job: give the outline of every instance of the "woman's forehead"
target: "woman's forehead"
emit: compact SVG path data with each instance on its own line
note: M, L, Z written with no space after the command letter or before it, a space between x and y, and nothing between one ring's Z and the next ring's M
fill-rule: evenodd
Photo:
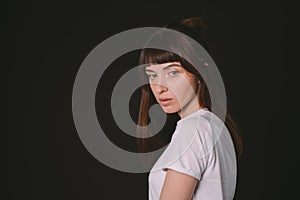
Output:
M148 70L157 69L162 69L162 70L172 67L182 67L180 62L168 62L164 63L158 64L153 63L149 65L144 69Z

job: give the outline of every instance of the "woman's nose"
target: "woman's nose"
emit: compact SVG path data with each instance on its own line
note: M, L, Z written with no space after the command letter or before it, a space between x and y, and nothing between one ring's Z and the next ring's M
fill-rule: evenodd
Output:
M160 94L167 91L169 89L167 87L160 83L156 83L155 82L154 87L155 92Z

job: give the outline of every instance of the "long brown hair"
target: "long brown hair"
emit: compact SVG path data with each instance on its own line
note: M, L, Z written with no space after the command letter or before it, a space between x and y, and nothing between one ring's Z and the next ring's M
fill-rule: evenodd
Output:
M158 49L146 48L141 51L139 62L139 65L154 63L160 64L168 62L180 62L183 68L195 76L201 82L200 86L199 105L204 108L206 108L211 111L212 106L211 104L211 100L208 88L204 80L200 74L194 66L188 61L177 54L169 51ZM211 53L207 44L205 36L205 30L204 21L203 17L190 17L182 20L178 23L169 24L167 27L168 29L172 29L183 33L190 36L202 45L207 51ZM150 88L149 84L145 84L147 85L142 86L141 91L142 92L139 112L138 121L138 126L144 127L149 124L149 119L148 115L150 106L155 103L157 103L154 97ZM155 150L155 147L160 148L167 144L168 140L166 140L159 134L151 137L151 133L150 130L144 129L138 129L137 133L141 136L142 135L147 135L148 138L137 138L138 148L140 152L147 152ZM238 159L241 155L242 147L242 142L238 127L237 126L228 109L226 109L225 124L229 131L234 144L236 155ZM146 78L144 70L141 67L140 74L141 78ZM167 122L168 124L168 119L174 123L174 115L168 115ZM172 131L173 131L175 127L175 123Z

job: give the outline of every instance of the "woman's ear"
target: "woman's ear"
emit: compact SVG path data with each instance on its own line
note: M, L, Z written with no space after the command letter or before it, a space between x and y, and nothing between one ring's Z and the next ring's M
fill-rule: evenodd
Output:
M197 89L196 93L199 94L200 92L201 85L201 81L199 80L197 80Z

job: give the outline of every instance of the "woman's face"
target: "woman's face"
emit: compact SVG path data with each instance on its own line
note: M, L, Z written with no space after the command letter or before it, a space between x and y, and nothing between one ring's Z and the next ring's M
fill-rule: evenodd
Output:
M199 109L199 105L197 97L199 93L199 86L194 75L190 73L181 66L180 62L167 62L169 63L158 64L154 64L146 67L146 73L149 79L150 87L157 101L161 106L163 110L167 113L173 113L177 112L182 117L192 113Z

